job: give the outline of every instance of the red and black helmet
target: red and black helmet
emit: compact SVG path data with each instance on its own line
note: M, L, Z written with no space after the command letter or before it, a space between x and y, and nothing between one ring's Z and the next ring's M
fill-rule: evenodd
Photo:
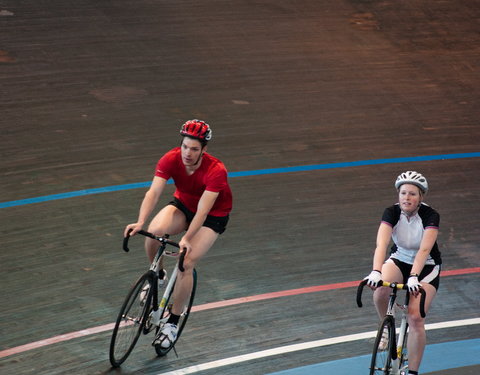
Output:
M197 119L193 119L186 122L182 125L180 132L181 135L197 139L203 142L208 141L212 138L212 131L207 123L203 121Z

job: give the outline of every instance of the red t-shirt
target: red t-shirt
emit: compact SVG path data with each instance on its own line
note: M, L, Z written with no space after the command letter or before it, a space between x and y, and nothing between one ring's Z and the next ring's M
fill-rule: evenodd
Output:
M227 216L230 212L232 208L232 194L227 179L227 171L224 165L221 161L207 153L203 154L201 165L193 174L189 176L182 161L180 146L166 153L158 162L156 167L155 176L167 179L172 178L176 186L176 190L174 196L178 199L192 212L196 212L199 200L204 191L220 192L209 214L210 215L220 217Z

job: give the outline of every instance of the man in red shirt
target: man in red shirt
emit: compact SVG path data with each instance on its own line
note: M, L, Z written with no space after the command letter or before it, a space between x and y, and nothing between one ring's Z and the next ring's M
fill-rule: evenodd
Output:
M180 133L183 138L180 146L169 151L158 161L153 181L142 202L137 222L126 226L124 235L133 235L143 228L163 192L168 179L172 177L176 188L174 199L155 216L150 223L148 231L157 235L185 233L179 242L180 248L186 250L184 265L185 271L179 273L175 288L176 299L169 319L156 339L166 349L176 340L178 330L177 326L183 305L177 301L186 301L192 289L193 281L193 270L198 261L205 255L221 233L225 230L232 207L232 195L227 179L227 171L223 163L206 152L208 142L212 137L212 131L207 123L194 119L183 124ZM154 258L159 245L155 240L146 237L145 247L150 263Z

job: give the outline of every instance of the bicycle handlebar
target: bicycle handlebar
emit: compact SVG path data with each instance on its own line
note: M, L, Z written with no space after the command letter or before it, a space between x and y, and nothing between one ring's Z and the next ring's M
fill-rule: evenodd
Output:
M178 243L168 239L166 236L157 236L149 232L140 229L137 233L142 235L156 240L164 244L168 244L175 247L180 249L180 245ZM181 272L184 272L185 270L183 265L185 256L185 252L182 248L179 253L180 253L179 263L178 267ZM130 237L130 233L133 229L130 229L127 234L127 237L124 237L123 242L123 249L125 252L129 252L128 244Z
M407 290L408 293L408 288L407 284L395 283L386 282L381 280L377 283L377 287L381 286L386 287L394 288L398 290ZM359 285L357 289L357 295L356 299L358 307L361 308L363 305L361 299L362 294L364 286L367 284L368 280L362 280ZM425 301L426 293L424 289L420 287L419 292L421 294L420 303L420 314L423 319L426 315L425 310Z

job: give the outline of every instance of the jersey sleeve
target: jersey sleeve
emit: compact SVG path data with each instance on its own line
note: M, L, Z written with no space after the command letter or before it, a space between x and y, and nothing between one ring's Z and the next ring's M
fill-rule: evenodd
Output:
M213 168L208 175L205 190L213 192L219 192L223 190L228 186L227 177L227 172L223 165L219 164Z
M437 229L439 228L440 220L440 216L436 210L432 209L431 208L423 221L423 224L425 229L430 228Z
M396 212L395 206L392 206L385 209L382 216L381 222L386 224L390 226L390 227L394 227L398 221L399 217L399 213Z
M172 152L173 150L164 155L157 163L155 170L155 176L163 178L167 180L172 177L172 169L173 165L174 155Z

